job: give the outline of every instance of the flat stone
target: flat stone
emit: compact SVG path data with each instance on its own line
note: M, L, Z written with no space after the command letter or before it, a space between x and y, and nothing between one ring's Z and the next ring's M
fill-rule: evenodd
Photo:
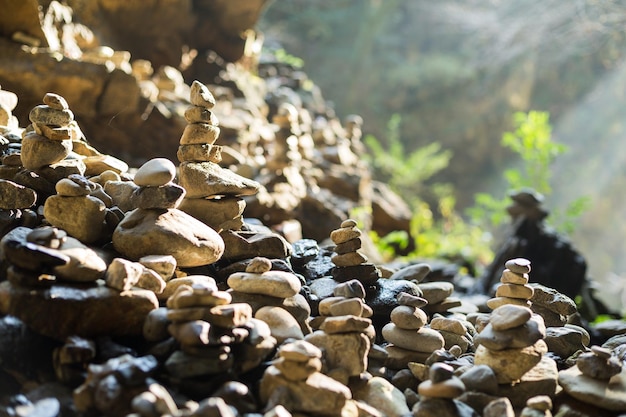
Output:
M342 243L336 245L333 249L336 254L345 254L358 251L362 246L362 240L359 236L358 238L351 239L346 242Z
M188 346L201 346L208 345L209 341L209 330L211 326L208 322L201 320L196 320L180 323L171 323L168 327L169 332L180 344Z
M367 256L359 252L350 252L343 254L335 254L331 257L331 261L338 267L346 267L359 265L367 262L368 260Z
M593 346L597 348L591 352L584 353L579 356L576 362L577 366L584 375L595 379L604 380L608 380L615 375L621 372L622 368L622 362L616 357L607 357L607 349Z
M338 229L332 231L330 235L331 240L337 245L345 243L353 239L360 238L362 232L358 228L354 227L346 227Z
M382 329L382 336L389 342L401 348L422 352L431 352L444 347L445 343L442 335L435 330L427 328L422 328L418 330L406 330L398 327L392 323L387 323Z
M197 143L199 144L179 145L177 152L177 159L181 162L210 162L218 164L222 161L222 146L206 143Z
M489 320L494 330L506 330L520 326L527 322L532 317L533 313L529 308L510 304L506 304L493 310Z
M585 403L591 404L602 409L618 412L623 412L626 408L626 373L622 372L615 376L609 380L600 380L589 377L583 374L577 366L559 372L559 383L569 395Z
M426 323L427 325L428 318L425 312L421 309L404 305L400 305L392 310L390 317L391 321L399 328L409 330L416 330L422 328Z
M0 286L0 312L16 316L36 332L63 341L69 336L75 335L87 338L94 338L100 336L140 336L143 332L143 324L148 313L159 306L154 292L143 290L134 290L122 292L103 286L80 287L58 284L46 289L27 289L14 287L8 282L2 282Z
M228 222L241 217L246 206L245 199L238 197L211 199L199 198L184 198L178 207L181 210L217 230L224 229L223 225Z
M224 251L224 242L219 234L208 226L185 213L177 209L159 210L151 210L137 209L128 213L115 229L112 239L115 249L125 256L131 259L139 259L144 256L151 255L172 255L176 260L179 267L191 267L212 264L220 258Z
M509 284L524 285L528 284L529 278L529 274L520 274L513 272L508 269L505 269L502 274L500 282L504 284Z
M105 260L95 251L74 238L67 236L58 249L58 251L69 258L69 263L55 267L54 272L60 280L74 282L92 282L104 277L107 267Z
M399 305L403 305L418 308L425 307L429 302L424 298L403 292L398 295L397 300Z
M331 271L332 277L339 282L345 282L353 279L357 279L365 286L369 286L374 284L380 279L380 272L374 264L368 263L364 263L357 265L340 267L336 265Z
M547 356L543 356L540 362L523 375L520 381L513 385L509 384L503 384L499 386L498 396L509 398L514 407L519 408L524 407L530 398L540 395L548 395L554 397L563 390L558 386L558 371L556 362Z
M231 303L233 304L219 305L211 308L206 320L217 326L225 328L232 328L244 325L252 316L252 310L249 304L243 303Z
M534 291L533 287L528 285L506 284L502 284L497 287L496 293L496 297L506 297L527 300L531 299L533 295Z
M180 141L180 146L201 144L214 145L220 134L220 129L217 124L201 123L195 123L193 124L188 124L183 131ZM213 117L213 121L217 121L217 117Z
M136 185L143 187L145 186L156 187L162 186L173 181L176 175L176 166L169 160L165 158L154 158L143 164L136 172L133 179Z
M87 196L94 190L86 184L80 184L68 178L63 178L56 183L55 188L58 196L76 197Z
M37 193L32 189L8 180L0 179L0 210L26 209L31 207L36 203L37 197Z
M185 119L189 124L198 123L207 123L217 125L219 122L213 112L208 108L204 106L198 105L193 106L189 106L185 111L184 115Z
M528 300L506 297L495 297L487 300L487 306L493 310L494 310L501 306L509 304L526 307L530 307L532 303Z
M301 287L300 280L293 274L288 272L271 270L260 274L247 272L239 272L230 275L227 281L228 285L234 290L246 293L259 294L268 295L281 298L287 298L293 296L299 292Z
M454 290L454 286L451 282L438 281L434 282L422 283L418 285L422 292L422 297L427 300L429 305L440 303L452 294Z
M425 263L417 263L419 264L410 265L406 267L400 269L392 274L389 278L393 280L402 279L413 281L419 284L431 271L431 266Z
M505 330L494 330L492 324L488 324L479 334L474 337L474 343L483 345L491 350L501 350L515 348L521 348L532 345L539 340L544 338L546 334L546 329L543 320L540 316L534 316L522 326Z
M359 317L362 316L363 310L363 303L362 299L358 298L350 298L346 299L340 300L330 305L330 316L338 316L351 315Z
M259 183L241 176L229 170L221 168L219 165L209 162L183 162L179 168L179 184L187 190L187 197L192 198L198 198L219 195L230 195L237 196L254 195L259 191L260 187Z
M531 264L529 260L524 258L515 258L509 260L505 262L505 267L513 272L520 274L529 273L531 270Z
M483 413L483 417L515 417L515 412L511 403L509 399L504 397L492 401L485 407Z
M33 123L56 126L68 126L74 119L74 114L69 108L63 109L57 109L47 105L37 105L29 112L29 120Z
M546 335L544 339L548 347L549 351L554 353L564 360L578 351L584 352L587 348L583 343L583 334L577 330L565 327L547 327L546 331Z
M329 334L334 334L356 332L364 332L372 323L370 319L363 318L355 316L345 315L346 316L329 317L321 324L320 329Z
M195 283L204 286L208 286L213 287L215 292L218 290L217 285L215 279L209 276L203 275L190 275L183 277L176 278L172 278L166 283L166 287L163 292L164 293L159 294L159 300L166 300L172 296L181 286L188 286L192 292L193 291L192 287Z
M274 233L261 233L245 231L227 230L223 230L220 234L224 241L226 248L223 257L233 262L246 259L250 259L260 255L271 259L283 259L288 257L291 252L291 245L281 235Z
M406 368L409 363L415 363L424 364L433 352L418 352L398 347L392 344L389 344L384 348L387 353L387 357L385 360L385 366L391 369L398 370Z

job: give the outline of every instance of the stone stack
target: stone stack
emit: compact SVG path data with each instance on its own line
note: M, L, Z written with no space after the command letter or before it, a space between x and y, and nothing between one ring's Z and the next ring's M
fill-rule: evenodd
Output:
M132 260L136 260L149 255L172 255L176 260L178 267L192 267L212 264L220 258L224 251L224 241L212 228L177 208L185 194L185 189L173 183L176 169L172 162L162 157L147 162L139 168L135 175L134 181L137 186L130 197L135 209L128 213L113 232L112 241L115 248L119 253Z
M335 266L331 272L334 279L339 282L344 282L355 279L359 280L367 290L370 287L375 286L381 275L379 270L373 263L369 263L367 257L358 251L362 247L361 235L362 231L358 229L356 221L351 218L342 222L340 228L332 231L330 236L335 245L334 254L331 259Z
M269 259L262 257L256 257L249 262L244 272L237 272L230 275L227 281L234 302L244 302L251 305L255 317L267 321L272 329L272 334L280 343L288 338L302 339L305 333L310 333L307 323L310 313L310 309L304 297L299 294L302 285L298 277L290 272L278 270L272 270L272 263Z
M287 103L281 103L275 115L273 116L272 121L278 128L267 159L267 169L273 172L280 171L290 166L296 166L296 171L302 158L299 149L299 140L298 138L301 134L298 122L298 111L294 105Z
M324 373L343 383L347 384L350 377L357 377L366 371L368 366L368 354L375 337L375 330L370 319L372 311L364 302L365 291L361 283L357 280L351 280L337 286L334 291L334 296L326 298L320 302L319 307L320 316L316 319L315 327L319 328L304 339L319 347L325 352L324 363Z
M428 317L422 309L427 303L425 299L402 292L397 298L398 306L393 309L390 315L391 322L382 327L382 336L390 344L385 347L388 353L387 366L393 369L401 369L407 367L408 362L415 362L424 363L433 352L444 347L445 341L441 333L426 326L428 322Z
M113 213L108 211L105 203L102 199L91 195L98 189L103 190L100 186L81 175L72 174L68 178L64 178L58 181L55 186L56 194L47 198L44 204L44 216L51 225L65 230L70 235L87 244L96 242L110 237L112 228L107 226L107 220L113 222L113 228L119 222L119 218ZM73 213L69 217L67 213Z
M533 313L529 308L513 304L504 304L493 311L488 323L474 339L474 343L478 346L476 350L474 363L478 365L483 364L490 366L494 371L500 384L508 384L519 381L523 376L542 360L542 356L547 352L547 346L543 339L546 331L542 317Z
M500 280L501 284L497 287L495 297L487 300L487 306L493 310L505 304L512 304L529 308L532 304L530 300L533 296L535 290L528 284L529 278L529 274L531 270L531 265L529 260L522 258L517 258L506 261L504 270Z
M168 327L168 331L177 341L181 349L174 352L165 362L165 367L173 378L181 380L208 375L213 375L229 371L244 372L258 365L274 348L276 341L270 334L270 329L264 322L252 318L252 308L246 303L231 303L231 295L227 292L217 290L215 282L205 281L204 285L199 284L179 286L167 302L167 318L171 323Z
M412 412L414 417L425 417L429 416L448 417L478 417L478 414L469 406L459 401L453 400L465 392L465 387L462 381L457 377L453 375L454 371L452 367L443 363L435 363L430 367L429 374L429 379L419 384L418 391L421 400L413 406Z
M460 347L461 353L465 353L473 344L473 337L470 332L471 327L471 323L454 317L444 317L439 315L431 319L430 328L438 331L443 337L445 341L445 348L449 349L456 345Z
M54 166L66 158L72 150L72 140L76 135L77 126L74 121L74 115L65 99L59 95L47 92L43 99L44 104L34 107L29 114L31 124L23 136L21 150L21 159L23 167L28 170L39 172L45 167L53 166L53 170L62 167ZM47 180L54 182L70 173L84 174L85 168L81 161L76 159L68 162L67 167L62 168L53 180L49 174ZM67 169L72 169L72 172L67 172Z
M559 372L558 379L560 384L566 393L580 401L600 408L604 410L609 410L617 413L626 410L626 376L622 369L623 363L612 350L604 347L592 346L591 351L580 355L577 360L575 366Z
M266 370L260 382L259 395L262 403L266 405L266 409L271 409L279 404L292 413L302 413L308 415L320 415L337 416L354 414L344 414L344 408L355 406L349 401L352 397L350 389L344 385L320 372L322 365L321 361L322 351L317 347L305 341L297 341L295 342L281 345L278 354L279 358L270 366Z
M179 169L179 184L187 190L187 194L179 208L191 215L219 232L223 230L241 230L243 226L242 215L246 205L243 196L256 195L260 186L257 182L243 177L218 165L221 160L221 146L214 144L219 136L218 120L212 110L216 103L215 99L206 86L195 80L191 86L190 99L191 105L185 113L185 118L188 123L181 137L177 157L181 163Z

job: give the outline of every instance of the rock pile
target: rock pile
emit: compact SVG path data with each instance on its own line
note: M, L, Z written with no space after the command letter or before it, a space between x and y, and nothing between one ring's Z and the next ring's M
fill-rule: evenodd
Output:
M493 311L488 323L473 340L477 346L474 363L478 365L483 364L487 365L493 369L500 384L509 384L520 380L522 376L540 362L543 356L547 351L547 346L543 340L545 336L545 326L541 317L533 314L529 308L513 304L504 304Z
M356 279L360 281L366 289L376 284L377 280L381 277L380 272L374 264L368 262L368 258L359 251L362 245L361 238L361 230L358 229L356 220L349 219L342 222L340 228L333 231L330 236L335 245L334 251L335 253L331 259L335 267L332 271L332 275L335 280L339 282L344 282L352 279Z
M222 168L218 165L221 161L221 146L215 145L220 133L217 118L212 110L216 103L212 94L206 86L195 80L191 86L190 97L191 104L185 112L185 118L188 124L181 137L177 155L179 162L179 183L188 192L179 208L218 231L225 230L241 230L243 226L242 215L246 205L243 196L255 194L261 186L256 182L245 178L231 171Z
M445 341L441 333L426 326L428 322L428 317L422 309L427 303L425 299L402 292L397 298L398 306L391 311L390 317L391 321L382 328L382 336L389 343L385 348L388 354L387 365L393 369L401 369L406 367L409 362L415 362L424 363L433 351L444 348Z
M412 411L414 417L428 417L432 416L451 417L475 417L479 415L470 407L464 403L454 399L465 392L465 387L463 383L460 379L453 375L453 368L445 364L439 363L435 363L430 367L429 374L429 379L423 382L418 386L418 390L421 400L414 406Z
M151 255L173 255L179 267L191 267L211 264L219 260L224 251L224 242L217 232L205 224L177 208L186 190L172 182L176 171L172 162L165 159L150 160L140 167L135 176L135 184L139 187L133 191L131 198L137 208L126 214L124 218L117 226L112 236L113 245L118 252L131 259L137 259Z
M306 336L305 340L320 348L324 353L324 373L347 385L351 377L357 377L365 372L368 366L368 353L376 335L370 319L372 311L364 302L365 291L361 283L357 280L350 280L335 287L334 296L326 298L319 303L319 315L314 326L318 329Z
M487 304L492 310L505 304L511 304L529 307L533 304L529 301L533 296L535 290L528 284L531 267L529 260L522 258L517 258L506 261L505 268L500 279L501 284L496 288L496 297L487 301Z

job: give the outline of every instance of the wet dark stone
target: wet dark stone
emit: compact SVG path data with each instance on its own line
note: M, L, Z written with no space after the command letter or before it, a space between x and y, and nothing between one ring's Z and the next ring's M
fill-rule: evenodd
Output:
M312 239L302 239L292 243L292 247L291 262L294 268L303 268L305 264L313 260L320 253L320 249L316 241Z

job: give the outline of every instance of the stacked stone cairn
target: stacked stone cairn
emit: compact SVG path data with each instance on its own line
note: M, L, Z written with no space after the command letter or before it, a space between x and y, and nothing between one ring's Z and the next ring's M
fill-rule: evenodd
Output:
M126 214L124 218L117 226L112 236L113 245L119 253L132 260L137 260L148 255L172 255L176 260L178 267L192 267L212 264L220 258L224 251L224 242L217 232L205 224L177 208L185 194L185 189L173 182L177 170L172 162L163 158L157 158L147 162L137 170L133 181L138 186L132 193L131 200L136 208Z
M180 209L198 219L219 232L223 230L241 230L244 225L242 215L246 205L243 196L256 195L260 186L256 181L250 180L218 165L221 160L221 146L215 144L220 132L217 118L212 110L216 103L215 99L207 87L195 80L191 85L190 98L191 105L185 113L185 118L188 123L181 137L177 157L181 163L179 167L179 184L186 189L187 193L181 204Z
M381 276L379 269L373 263L369 263L367 257L358 250L362 247L361 235L362 231L358 229L356 220L348 219L341 223L340 228L332 231L330 236L335 245L333 255L330 260L335 265L331 272L333 279L339 282L344 282L354 279L360 280L367 292L369 287L373 287Z
M319 304L320 317L316 318L318 330L306 336L305 340L320 348L324 353L324 373L347 385L350 378L359 376L367 370L368 364L368 354L375 337L375 331L370 319L372 311L364 302L365 291L361 283L357 280L351 280L337 286L334 291L334 296L323 299Z
M398 306L393 309L390 315L391 322L386 324L382 329L382 336L389 343L385 348L388 354L387 366L392 369L401 369L406 368L409 362L415 362L424 363L433 352L444 347L445 341L441 333L428 327L428 315L421 309L428 303L425 299L405 293L400 293L397 298Z
M466 352L473 347L473 338L472 334L473 330L473 326L468 322L459 318L437 315L430 320L430 328L438 331L443 337L445 341L445 349L450 349L455 345L461 348L461 354Z
M414 417L428 417L432 416L445 417L478 417L478 414L468 405L454 399L465 393L465 387L462 381L458 377L454 376L454 371L452 367L443 363L434 363L429 370L429 379L419 384L418 391L421 400L413 406L412 412Z
M172 378L179 381L202 376L220 374L228 371L243 372L258 366L275 347L276 341L271 335L269 326L262 321L252 318L252 309L247 303L231 303L231 297L228 292L218 290L215 281L208 280L203 284L181 285L167 301L167 318L171 323L168 327L169 332L179 344L180 348L171 354L165 363L165 367Z
M542 317L532 312L528 307L512 304L503 304L492 312L488 323L473 340L477 346L474 363L477 365L484 364L489 366L494 370L499 384L509 384L517 382L529 371L541 361L543 356L548 351L547 346L543 339L546 331Z
M504 270L500 280L501 284L497 287L495 297L487 300L487 306L493 310L502 305L507 304L513 304L530 308L532 304L530 300L533 296L535 290L528 284L529 280L529 274L531 270L531 265L529 260L522 258L517 258L506 261Z
M281 345L278 351L278 359L266 369L260 382L259 395L262 403L266 405L266 410L270 410L277 406L281 405L292 413L302 413L306 415L325 415L329 416L356 415L356 410L351 409L356 406L351 402L352 394L348 387L320 372L322 368L322 350L307 341L296 341ZM348 410L353 413L345 414ZM347 350L346 354L353 354Z
M589 352L581 354L576 361L576 365L559 372L558 381L566 393L580 401L613 412L624 412L626 408L626 378L623 371L623 362L611 349L594 345Z
M304 334L310 332L307 322L310 314L310 309L303 296L299 294L301 287L301 282L296 275L288 271L272 270L272 263L268 258L256 257L249 262L244 272L237 272L230 275L227 282L234 302L245 302L251 306L255 317L269 323L272 330L272 334L280 344L287 339L304 339ZM306 305L306 309L301 307Z

